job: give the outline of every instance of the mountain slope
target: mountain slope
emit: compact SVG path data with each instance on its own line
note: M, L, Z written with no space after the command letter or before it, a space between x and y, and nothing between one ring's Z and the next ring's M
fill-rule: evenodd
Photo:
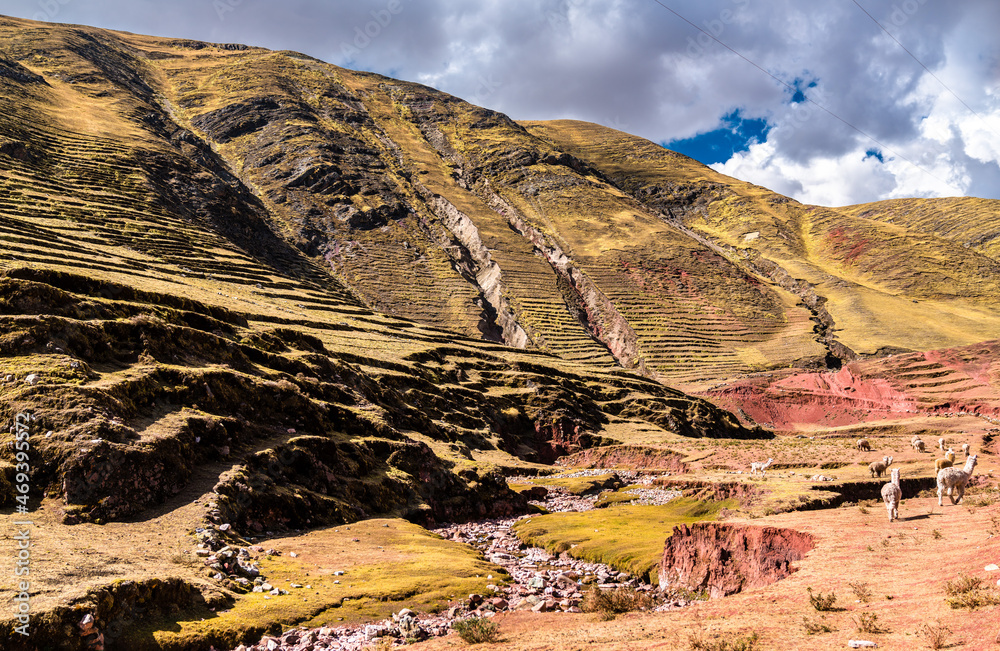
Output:
M736 374L795 365L824 365L883 350L938 348L989 339L998 332L996 262L988 256L912 226L887 223L849 211L810 207L721 175L641 139L584 123L518 123L426 87L336 68L300 54L81 31L20 32L9 47L24 57L39 47L61 52L59 57L25 61L44 79L47 66L74 70L67 84L52 72L43 84L50 106L79 106L71 114L115 117L106 106L129 107L121 133L151 146L133 161L150 180L144 205L172 206L225 232L228 240L279 268L334 277L357 302L379 311L517 347L530 347L608 367L617 363L680 386L703 388ZM212 262L193 258L185 268L211 274ZM232 212L238 203L247 223L236 229ZM201 183L177 184L177 178L197 175ZM182 240L178 252L195 244Z
M615 373L609 354L582 333L596 353L597 367L461 336L465 333L516 339L519 323L488 316L480 289L491 269L478 276L470 270L492 254L479 246L477 263L455 233L474 239L475 225L446 221L458 208L407 179L415 172L388 158L391 144L366 112L349 106L355 94L300 57L252 49L121 35L88 28L42 26L7 19L1 92L13 101L1 121L3 175L0 190L6 321L5 367L16 376L5 416L33 404L49 429L67 432L39 445L47 455L37 467L39 484L57 486L77 518L106 520L136 513L180 490L192 467L214 458L184 451L200 422L259 420L241 392L271 392L284 397L268 408L276 413L238 436L223 427L219 448L251 450L262 440L288 446L313 411L311 430L410 441L423 435L439 449L420 453L446 456L448 469L472 460L470 449L497 449L496 463L551 459L555 451L597 440L611 416L631 413L688 435L748 435L726 412L635 375ZM131 497L114 494L121 478L143 466L159 477L164 461L183 468L167 488L152 480ZM364 511L408 509L436 496L411 477L416 494L398 490L395 501L368 494ZM109 458L129 460L95 488L75 492L72 477ZM317 107L294 103L312 82L329 94ZM536 259L519 239L524 266L517 283L544 285L529 274ZM373 311L372 306L425 317L423 325ZM44 391L20 385L32 373L43 379ZM240 86L267 97L235 101ZM81 440L110 440L110 449L82 447ZM478 210L476 196L456 194L454 200ZM376 459L391 457L395 443L377 446ZM77 400L103 405L82 412ZM198 124L211 141L186 128ZM337 519L358 517L334 509ZM348 446L351 457L369 454ZM317 242L302 239L315 228ZM502 306L504 291L490 295Z
M952 238L945 225L967 224L981 235L968 235L988 240L1000 213L998 201L959 200L966 210L939 218L952 200L887 202L843 209L806 206L762 188L731 179L644 140L595 125L568 121L528 124L531 131L595 166L631 195L719 247L735 263L783 285L799 296L821 323L822 337L828 344L835 341L850 349L832 351L845 359L886 349L920 350L965 344L996 338L1000 330L996 309L1000 297L997 261L985 247L966 247L959 237ZM942 227L928 233L926 221L891 219L900 204L911 206L910 212L934 211Z

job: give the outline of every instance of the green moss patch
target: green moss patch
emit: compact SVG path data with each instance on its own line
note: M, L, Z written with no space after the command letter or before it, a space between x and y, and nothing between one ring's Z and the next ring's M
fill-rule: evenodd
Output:
M267 547L282 551L280 555L260 559L261 570L271 585L288 591L287 595L272 596L261 593L240 594L231 610L216 612L189 612L168 628L161 622L154 624L156 649L185 649L207 643L235 645L245 640L245 631L258 635L268 628L297 625L320 626L381 619L405 607L424 612L436 612L446 607L448 602L485 589L487 585L510 580L503 570L484 561L470 547L445 540L408 521L393 519L374 519L263 543ZM292 588L293 584L312 587Z
M616 505L624 504L641 499L638 494L630 492L643 487L637 485L630 485L617 490L603 493L594 504L594 508L601 508Z
M676 525L715 519L722 508L736 508L736 500L713 502L679 498L666 505L658 506L624 505L584 512L547 514L519 522L513 527L519 538L530 544L544 548L552 553L564 551L579 559L607 564L618 569L644 577L653 582L657 581L657 566L664 550L664 542Z
M603 490L614 474L610 473L594 476L572 477L544 477L534 478L528 483L510 483L512 489L518 491L529 490L532 486L555 487L562 488L574 495L592 494Z

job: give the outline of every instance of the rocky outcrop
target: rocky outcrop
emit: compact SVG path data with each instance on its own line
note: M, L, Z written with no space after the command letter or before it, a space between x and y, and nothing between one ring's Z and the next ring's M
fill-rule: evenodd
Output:
M675 527L671 536L667 539L658 574L661 589L681 587L694 591L707 591L712 598L727 596L747 589L766 586L787 576L794 571L792 563L801 559L814 545L813 536L807 533L778 528L716 523L697 523Z
M543 255L557 275L563 279L584 308L583 324L594 338L603 344L623 367L633 369L645 375L652 375L651 371L647 370L639 347L637 334L627 320L618 310L614 304L588 275L564 252L562 248L542 231L529 223L513 206L491 188L489 183L483 180L480 191L494 210L505 217L513 229L532 243L536 250Z
M479 289L483 299L489 306L493 322L501 331L504 343L517 348L526 348L531 342L529 336L519 323L507 296L507 290L503 283L502 270L494 260L482 239L475 223L452 203L440 195L434 195L429 199L429 204L445 225L454 235L473 262L470 279Z
M6 78L20 83L29 84L39 83L47 85L43 77L35 74L16 61L0 58L0 78Z

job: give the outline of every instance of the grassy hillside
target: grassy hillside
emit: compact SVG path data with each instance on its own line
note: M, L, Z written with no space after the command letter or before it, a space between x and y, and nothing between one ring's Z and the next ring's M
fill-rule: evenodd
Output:
M526 124L530 131L587 162L645 206L676 221L715 246L737 265L770 279L796 294L822 326L821 337L828 345L836 340L850 351L833 350L847 360L854 354L875 354L881 349L922 350L967 344L995 338L1000 331L996 308L1000 295L998 263L987 244L1000 214L997 202L976 199L884 202L842 209L807 206L759 187L723 176L691 160L642 139L596 125L569 121ZM964 246L978 237L984 246Z

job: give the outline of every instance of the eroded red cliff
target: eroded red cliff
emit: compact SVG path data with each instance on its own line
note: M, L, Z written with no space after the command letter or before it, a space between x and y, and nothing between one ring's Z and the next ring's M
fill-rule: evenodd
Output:
M712 598L734 594L746 589L768 585L787 576L793 571L792 562L799 560L814 546L813 535L789 529L719 523L698 523L675 527L671 536L667 539L659 570L660 588L686 588L693 591L706 590Z

